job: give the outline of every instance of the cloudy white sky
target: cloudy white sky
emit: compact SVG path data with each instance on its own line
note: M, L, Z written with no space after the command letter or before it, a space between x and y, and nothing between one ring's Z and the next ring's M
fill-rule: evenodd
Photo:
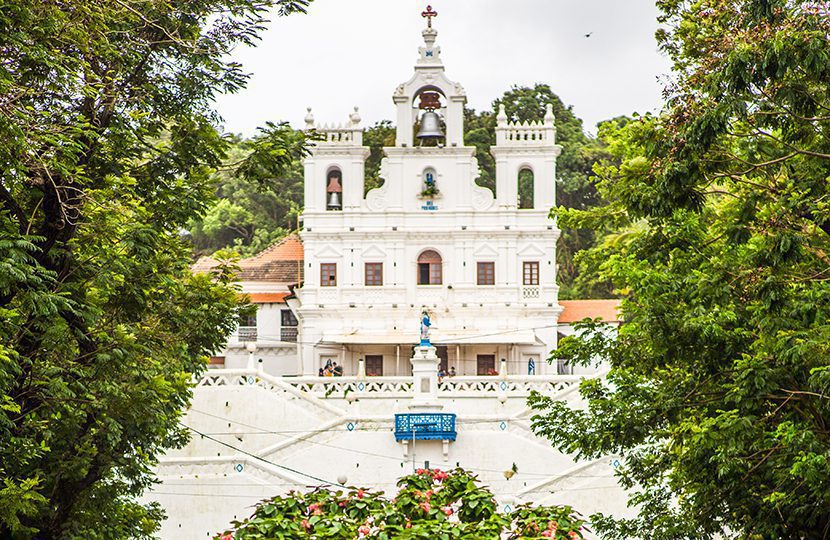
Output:
M548 83L585 123L591 132L596 122L619 115L659 110L665 74L669 71L669 61L658 52L653 33L657 28L654 0L431 0L439 15L434 23L448 76L466 87L471 108L489 108L493 100L514 84ZM424 0L314 0L308 14L274 19L257 47L236 50L235 57L252 76L248 88L235 95L220 97L218 105L228 131L250 134L266 121L288 121L296 127L301 127L308 105L319 122L343 122L354 105L359 107L365 124L395 117L391 96L396 86L410 77L422 39L420 33L426 22L419 16L428 2Z

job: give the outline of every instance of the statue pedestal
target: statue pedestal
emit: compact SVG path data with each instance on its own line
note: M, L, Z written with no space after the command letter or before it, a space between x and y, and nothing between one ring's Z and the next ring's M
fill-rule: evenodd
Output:
M443 407L438 400L438 369L440 362L435 346L416 346L411 361L413 369L413 399L409 406L410 410L417 412L441 411Z

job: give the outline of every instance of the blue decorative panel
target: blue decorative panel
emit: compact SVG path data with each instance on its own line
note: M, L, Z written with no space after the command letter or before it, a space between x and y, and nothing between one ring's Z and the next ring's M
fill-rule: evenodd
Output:
M457 436L455 424L456 420L456 414L436 413L414 413L410 414L395 414L395 436L397 441L408 440L444 440L455 441Z

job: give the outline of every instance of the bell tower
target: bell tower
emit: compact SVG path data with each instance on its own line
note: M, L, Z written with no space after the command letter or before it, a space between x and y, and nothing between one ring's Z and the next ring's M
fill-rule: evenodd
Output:
M456 147L463 147L463 110L467 100L464 88L459 84L447 79L441 57L441 48L435 45L438 33L432 26L432 19L439 14L430 6L421 14L427 21L427 28L422 31L425 46L419 47L419 57L415 66L415 73L410 80L398 86L392 98L397 108L397 126L396 147L409 147L416 146L428 139L438 140L439 146ZM417 139L414 128L417 124L419 128Z

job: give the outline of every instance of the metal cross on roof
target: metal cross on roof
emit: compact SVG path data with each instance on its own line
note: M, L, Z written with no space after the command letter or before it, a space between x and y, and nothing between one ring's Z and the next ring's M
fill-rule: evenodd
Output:
M438 12L433 10L431 5L427 5L426 11L422 12L422 17L427 18L428 22L428 28L432 28L432 18L438 16Z

